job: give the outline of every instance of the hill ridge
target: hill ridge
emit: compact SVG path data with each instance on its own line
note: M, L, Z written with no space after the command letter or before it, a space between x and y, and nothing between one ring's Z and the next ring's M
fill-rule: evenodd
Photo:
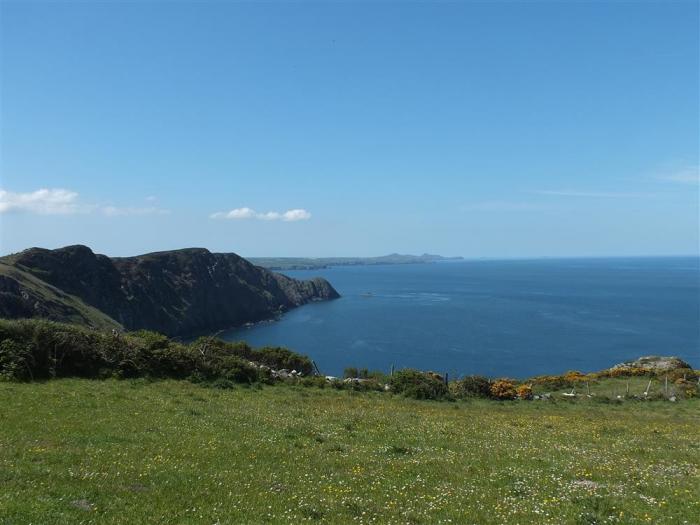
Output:
M339 294L325 279L317 278L305 281L293 279L256 266L234 253L212 253L204 247L155 252L131 257L111 257L95 253L86 245L72 245L53 250L35 247L0 258L0 315L10 318L40 317L92 326L113 326L128 329L153 329L169 335L186 335L233 327L274 317L287 310L313 301L338 298Z

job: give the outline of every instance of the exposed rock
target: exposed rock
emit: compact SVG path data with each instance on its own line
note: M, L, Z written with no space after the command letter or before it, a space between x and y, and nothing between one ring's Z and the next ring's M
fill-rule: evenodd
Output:
M609 370L642 369L654 372L663 372L683 368L692 368L689 364L677 357L659 356L645 356L632 361L621 363L614 366Z

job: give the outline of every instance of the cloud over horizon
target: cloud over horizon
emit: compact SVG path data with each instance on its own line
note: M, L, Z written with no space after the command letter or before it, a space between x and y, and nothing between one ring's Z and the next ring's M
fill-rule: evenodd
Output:
M99 213L106 216L160 215L169 213L170 211L152 206L144 207L120 207L109 205L100 205L81 202L77 192L60 188L42 188L32 192L11 192L0 188L0 214L13 212L43 215L68 215L82 213Z
M233 209L227 212L216 212L211 214L210 218L215 219L238 220L257 219L255 220L273 221L278 220L286 222L293 222L307 220L311 218L311 213L304 209L291 209L284 212L270 211L263 213L256 212L255 210L247 207Z

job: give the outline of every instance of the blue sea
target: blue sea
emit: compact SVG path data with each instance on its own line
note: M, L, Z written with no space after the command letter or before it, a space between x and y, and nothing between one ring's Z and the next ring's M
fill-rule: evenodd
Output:
M293 278L326 277L343 297L337 300L310 304L286 313L281 319L227 332L223 337L229 340L244 340L254 346L284 346L313 357L323 374L340 375L345 367L352 366L389 371L391 366L448 372L451 377L473 374L519 377L562 372L568 370L595 371L629 359L652 354L679 356L700 368L700 259L688 257L660 258L550 259L495 261L488 260L402 265L337 267L320 270L283 272Z

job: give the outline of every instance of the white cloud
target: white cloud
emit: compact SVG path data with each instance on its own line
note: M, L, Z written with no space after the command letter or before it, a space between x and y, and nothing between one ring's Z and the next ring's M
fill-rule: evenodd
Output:
M311 214L307 211L303 209L293 209L285 212L282 216L282 220L290 222L303 220L307 220L311 218Z
M26 212L44 215L60 215L71 214L80 212L89 211L89 207L78 204L78 193L63 189L49 189L43 188L33 192L23 193L16 193L0 189L0 213L13 212Z
M170 212L153 206L145 207L118 207L110 205L98 205L81 202L77 192L63 189L47 189L43 188L32 192L22 193L9 192L0 188L0 213L15 212L20 212L44 215L65 215L81 213L90 213L97 212L107 216L123 216L144 215L165 214Z
M213 219L230 219L235 220L250 219L254 219L266 221L271 221L280 220L286 222L293 222L311 219L311 213L304 209L292 209L284 212L270 211L264 213L260 213L247 207L233 209L227 212L215 212L209 216Z
M104 206L99 208L102 213L107 216L128 216L151 215L162 215L171 213L167 210L155 207L124 207Z
M695 166L693 167L688 167L675 172L661 175L658 178L666 181L684 184L700 184L700 166Z

